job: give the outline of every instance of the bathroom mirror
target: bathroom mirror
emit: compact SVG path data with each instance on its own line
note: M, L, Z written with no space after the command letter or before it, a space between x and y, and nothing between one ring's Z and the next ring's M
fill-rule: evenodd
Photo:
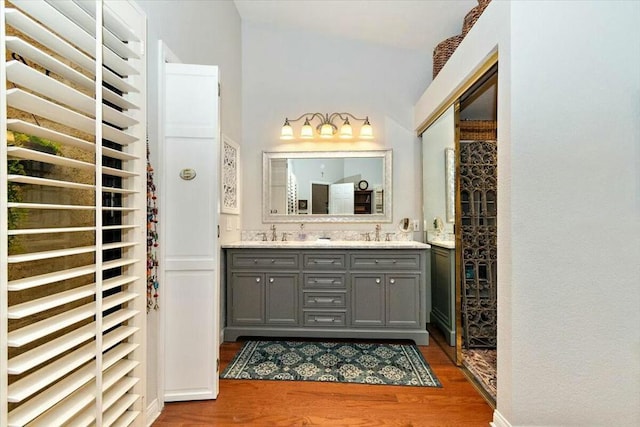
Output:
M263 152L263 185L262 218L264 223L284 222L391 222L392 214L392 150L367 151L295 152Z

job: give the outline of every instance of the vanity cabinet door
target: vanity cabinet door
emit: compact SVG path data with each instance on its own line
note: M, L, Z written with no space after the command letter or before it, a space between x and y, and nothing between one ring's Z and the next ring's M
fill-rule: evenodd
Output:
M420 326L420 275L416 274L388 274L386 277L386 325L391 327L402 328L416 328Z
M235 325L259 325L265 323L265 288L264 283L265 279L264 274L256 273L231 273L231 322Z
M352 274L352 326L365 327L381 327L386 326L396 328L417 328L420 324L420 274Z
M351 312L352 326L361 327L380 327L385 325L385 304L384 302L385 294L384 274L365 274L355 273L351 275L352 313Z
M298 291L299 273L270 273L265 275L266 305L266 324L293 325L298 325L298 305L299 295Z

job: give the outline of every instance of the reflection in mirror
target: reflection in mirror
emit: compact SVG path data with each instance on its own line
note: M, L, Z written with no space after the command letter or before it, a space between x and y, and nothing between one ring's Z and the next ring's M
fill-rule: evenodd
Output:
M401 232L408 232L410 229L411 221L409 218L405 217L400 220L398 224L398 227Z
M263 222L391 222L391 150L378 151L326 152L263 152Z

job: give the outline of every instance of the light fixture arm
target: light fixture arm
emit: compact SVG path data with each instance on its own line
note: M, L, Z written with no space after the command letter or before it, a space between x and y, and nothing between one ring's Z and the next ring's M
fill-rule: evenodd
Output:
M309 127L315 118L319 123L315 128L321 138L331 138L334 134L338 132L338 126L333 122L338 118L342 121L340 135L341 138L352 138L352 133L351 126L349 122L349 118L362 123L360 138L371 139L373 136L368 117L362 118L357 117L350 113L346 112L323 113L317 112L307 112L294 119L285 118L285 123L281 135L281 139L293 139L293 130L290 123L294 123L306 119L303 128L304 135L300 137L308 139L312 137L312 132ZM304 131L305 127L308 131Z

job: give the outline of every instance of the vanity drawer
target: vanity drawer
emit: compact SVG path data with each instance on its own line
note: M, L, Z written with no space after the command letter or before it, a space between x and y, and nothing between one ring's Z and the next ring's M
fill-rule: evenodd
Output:
M341 311L339 312L321 312L305 311L303 318L304 326L317 327L346 327L346 312Z
M303 291L303 308L346 308L346 292L321 292Z
M231 264L232 268L277 268L298 269L299 257L297 253L267 252L231 252Z
M303 284L304 288L324 288L337 289L335 288L346 289L346 274L342 273L330 274L332 273L304 273Z
M321 252L315 252L311 253L303 253L303 268L310 270L328 270L345 269L347 258L345 253Z
M351 269L356 270L421 270L421 257L419 253L412 252L406 253L402 252L382 253L359 253L355 252L351 254Z

